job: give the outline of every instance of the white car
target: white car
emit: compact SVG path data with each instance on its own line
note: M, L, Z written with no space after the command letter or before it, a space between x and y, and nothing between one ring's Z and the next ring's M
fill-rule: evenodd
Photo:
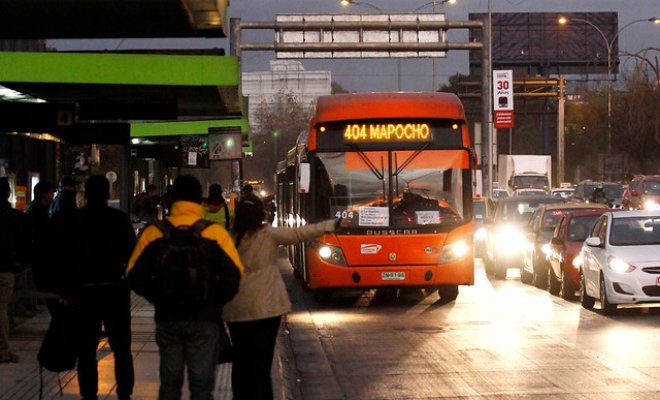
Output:
M605 212L596 222L582 248L581 257L580 299L583 306L590 309L594 306L596 298L600 299L601 307L605 314L613 313L619 304L660 303L660 210L649 211L642 210L638 211Z

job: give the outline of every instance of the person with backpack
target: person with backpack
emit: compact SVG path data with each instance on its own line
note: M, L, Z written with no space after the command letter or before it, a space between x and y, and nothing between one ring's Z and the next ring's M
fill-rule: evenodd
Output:
M218 184L212 184L209 188L209 194L204 207L205 212L204 219L217 223L222 226L227 230L230 230L231 224L232 214L222 194L222 187Z
M64 214L55 221L54 239L63 257L59 257L57 267L63 276L60 291L65 304L73 307L73 316L77 338L78 374L79 391L83 399L97 399L98 385L97 352L101 331L104 326L114 357L118 400L130 399L134 384L134 369L131 348L131 309L130 292L124 273L128 261L136 242L135 235L128 214L108 206L110 183L104 175L93 175L85 183L85 195L87 202L84 207Z
M233 232L238 250L245 267L245 274L240 283L239 293L224 307L223 314L231 333L233 357L232 372L232 388L234 400L264 400L273 398L272 385L270 375L275 345L282 315L290 311L291 305L277 261L277 247L283 245L289 245L313 239L325 233L334 232L339 226L340 220L329 220L296 228L272 227L264 223L266 215L263 202L253 194L245 194L237 205Z
M175 180L173 188L173 202L170 215L163 221L148 227L141 235L131 258L126 272L132 289L155 305L156 336L160 357L160 385L158 398L162 400L181 399L184 371L187 367L189 386L192 400L209 400L213 398L215 374L222 321L222 306L236 294L243 269L238 253L229 234L222 226L203 219L202 190L199 181L190 175L183 175Z

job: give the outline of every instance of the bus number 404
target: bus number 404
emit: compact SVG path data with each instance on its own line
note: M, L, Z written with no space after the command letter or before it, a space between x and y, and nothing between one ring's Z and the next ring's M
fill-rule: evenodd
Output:
M337 212L335 215L336 218L353 219L354 217L354 212L352 211L337 211Z

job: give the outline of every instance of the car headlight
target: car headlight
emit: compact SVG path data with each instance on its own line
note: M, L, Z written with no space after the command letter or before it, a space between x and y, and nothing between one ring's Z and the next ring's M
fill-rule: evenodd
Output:
M522 234L520 230L513 227L504 227L498 231L496 236L495 245L499 251L506 252L510 252L517 251L524 248L526 244L526 239Z
M546 243L547 244L543 244L541 248L542 252L547 256L550 255L551 251L551 247L550 244Z
M644 203L644 209L647 210L653 210L660 209L660 205L656 202L651 200L646 200Z
M316 248L319 257L328 262L332 264L339 265L347 265L342 249L340 247L324 244L318 244Z
M580 269L583 263L583 259L582 254L579 254L573 258L572 263L573 267L577 268L575 269Z
M487 230L483 227L482 227L478 229L477 230L474 235L474 239L480 241L482 241L486 239L487 234Z
M635 267L629 264L624 261L617 258L610 258L608 264L609 268L613 271L619 273L627 273L631 272L635 270Z
M442 253L439 262L441 263L445 263L457 260L465 256L468 252L469 248L465 241L461 240L445 245L442 249Z

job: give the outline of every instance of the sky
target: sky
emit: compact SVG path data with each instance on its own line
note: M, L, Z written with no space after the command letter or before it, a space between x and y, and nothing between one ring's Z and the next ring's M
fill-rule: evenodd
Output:
M655 16L660 18L660 0L492 0L492 13L507 12L618 12L620 28L634 20ZM330 70L334 80L349 91L389 91L398 89L397 64L396 60L377 59L373 60L303 60L306 70ZM338 0L231 0L229 17L237 17L247 21L274 21L276 14L294 14L367 13L375 11L373 7L354 5L349 8L340 6ZM448 77L457 73L468 74L468 51L450 51L445 58L436 59L434 71L431 59L405 59L401 61L401 89L408 91L422 91L431 89L434 73L437 84L445 83ZM109 50L177 48L224 48L229 55L229 39L136 39L84 40L50 40L49 45L60 50ZM660 25L649 23L637 23L623 30L619 37L619 50L635 53L642 49L650 47L660 48ZM457 0L457 4L447 4L435 7L437 12L444 12L449 21L468 20L468 13L486 13L488 5L488 0ZM273 52L243 52L241 62L243 71L250 72L268 70L270 60L276 59ZM408 12L429 2L428 0L372 0L367 3L390 13ZM243 33L243 42L253 42L273 41L273 31L251 31ZM451 30L448 40L467 41L467 30ZM432 12L430 4L419 12ZM660 50L649 53L660 59ZM632 64L621 58L622 67Z

